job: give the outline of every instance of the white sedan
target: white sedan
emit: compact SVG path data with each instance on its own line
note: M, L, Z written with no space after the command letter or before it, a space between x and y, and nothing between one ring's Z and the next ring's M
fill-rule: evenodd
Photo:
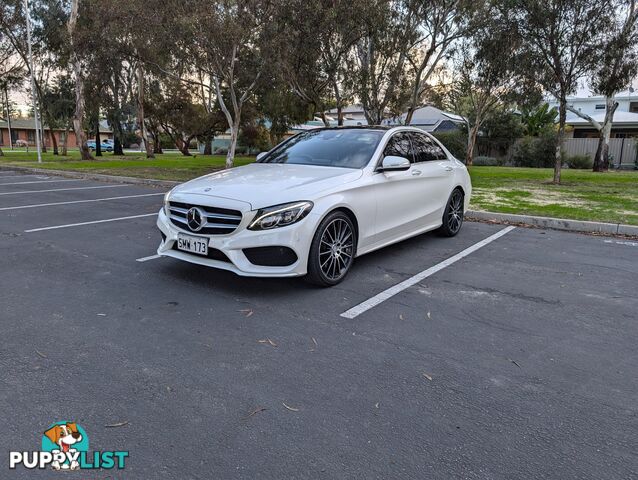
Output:
M256 163L210 174L179 185L166 194L157 222L163 238L157 254L202 265L228 270L244 276L267 277L304 276L316 285L331 286L342 281L352 266L355 257L437 228L444 236L455 236L459 231L470 199L471 183L466 167L433 137L416 128L340 127L310 130L291 137L267 153L260 154Z

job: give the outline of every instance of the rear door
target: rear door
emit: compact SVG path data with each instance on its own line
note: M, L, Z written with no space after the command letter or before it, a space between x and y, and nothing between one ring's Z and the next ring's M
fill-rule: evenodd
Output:
M418 180L419 186L415 196L411 201L419 205L420 213L423 219L423 226L433 226L441 223L443 213L453 186L453 162L449 160L446 154L437 142L424 133L409 131L414 151L414 163L410 173Z

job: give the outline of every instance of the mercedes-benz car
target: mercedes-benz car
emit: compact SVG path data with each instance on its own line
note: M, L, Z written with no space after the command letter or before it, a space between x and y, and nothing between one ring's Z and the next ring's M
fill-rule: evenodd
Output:
M412 127L337 127L308 130L291 137L268 152L259 154L255 163L209 174L177 186L166 194L157 221L162 237L157 253L184 261L231 271L242 276L267 277L304 276L314 284L332 286L342 281L350 270L356 257L434 229L446 236L454 236L460 231L471 194L471 182L465 166L431 135Z

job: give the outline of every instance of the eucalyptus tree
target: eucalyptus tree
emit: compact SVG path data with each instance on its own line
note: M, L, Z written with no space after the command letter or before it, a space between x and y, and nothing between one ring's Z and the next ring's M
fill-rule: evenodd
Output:
M636 0L618 0L613 3L613 11L617 14L604 17L607 21L604 30L604 36L594 49L594 56L589 75L593 91L605 97L605 113L604 120L600 122L583 112L568 105L567 109L578 116L587 120L599 133L599 141L593 164L593 171L598 172L607 170L609 166L609 144L614 114L619 105L615 98L617 92L627 88L638 73L638 6Z
M424 94L430 86L431 79L458 41L469 36L473 29L473 25L480 16L476 13L482 9L483 2L473 2L469 0L408 0L406 4L406 8L413 11L417 21L417 33L412 43L405 43L406 57L413 75L410 98L405 120L405 124L410 124L414 112L418 106ZM410 28L409 22L405 27Z
M502 28L512 35L507 41L516 47L516 69L519 74L538 84L557 99L559 106L558 140L555 154L554 183L560 183L562 157L561 153L562 145L564 139L567 107L567 96L575 92L579 82L590 69L592 61L596 55L596 48L600 43L611 17L615 14L612 5L613 0L600 0L593 2L589 0L497 0L493 18L501 22Z
M408 63L406 45L413 45L418 37L418 14L409 1L388 2L383 0L371 0L364 16L361 20L366 31L354 47L352 73L355 84L354 93L361 101L368 124L380 124L388 114L399 114L407 103L410 95L410 86L413 81L407 68Z

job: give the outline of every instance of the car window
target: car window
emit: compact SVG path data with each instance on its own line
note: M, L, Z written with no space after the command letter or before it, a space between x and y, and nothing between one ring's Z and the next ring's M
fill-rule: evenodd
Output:
M440 160L448 159L445 153L439 145L426 135L415 132L411 132L411 135L414 149L415 159L416 162L422 162Z
M351 168L364 168L369 162L385 131L374 129L341 128L337 129L314 130L298 134L287 141L281 144L259 160L259 163L284 163Z
M392 136L388 142L384 150L384 156L397 156L407 158L412 163L414 163L414 159L410 137L407 132L399 132Z

